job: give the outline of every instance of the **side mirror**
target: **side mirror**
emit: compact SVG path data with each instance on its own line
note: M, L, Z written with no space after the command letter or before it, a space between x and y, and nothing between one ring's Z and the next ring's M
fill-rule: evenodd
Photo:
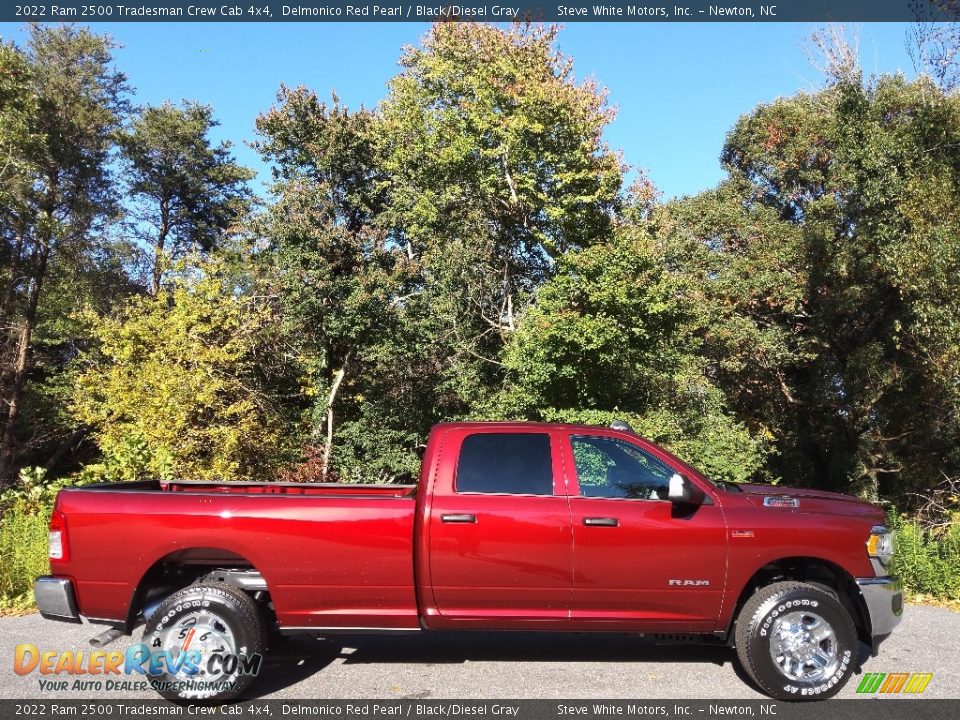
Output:
M704 501L704 496L703 492L683 475L679 473L675 473L669 478L668 499L675 504L700 504Z

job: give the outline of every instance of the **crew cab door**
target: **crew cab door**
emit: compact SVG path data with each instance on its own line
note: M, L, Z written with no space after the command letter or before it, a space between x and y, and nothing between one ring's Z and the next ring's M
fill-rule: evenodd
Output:
M619 630L713 632L720 611L726 571L726 533L722 510L709 495L706 503L691 507L674 505L667 497L670 477L677 471L663 454L634 436L611 436L600 431L595 435L568 434L565 442L566 466L574 476L570 484L574 543L574 578L572 624L615 624Z
M481 427L450 430L443 441L442 461L435 475L428 519L429 585L421 590L432 593L433 606L425 608L429 627L461 626L476 623L488 627L534 627L551 628L568 623L572 589L572 535L569 503L560 473L560 435L543 429L485 429Z

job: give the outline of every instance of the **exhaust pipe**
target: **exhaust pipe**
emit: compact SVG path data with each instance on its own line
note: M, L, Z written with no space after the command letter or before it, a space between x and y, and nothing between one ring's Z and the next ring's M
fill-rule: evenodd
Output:
M124 634L121 631L114 628L110 628L89 640L90 645L96 648L101 648L116 640Z

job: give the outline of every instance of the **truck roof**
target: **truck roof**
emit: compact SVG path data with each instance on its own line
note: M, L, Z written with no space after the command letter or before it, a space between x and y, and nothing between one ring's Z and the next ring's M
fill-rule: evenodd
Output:
M624 429L607 426L549 422L520 421L460 421L456 422L445 422L436 424L434 428L470 429L474 428L531 429L554 430L581 431L594 431L598 430L629 433Z

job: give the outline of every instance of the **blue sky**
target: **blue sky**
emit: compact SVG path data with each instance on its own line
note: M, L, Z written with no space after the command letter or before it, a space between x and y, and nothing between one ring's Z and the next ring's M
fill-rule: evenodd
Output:
M619 108L618 117L608 130L607 139L631 167L643 167L667 197L693 193L712 186L723 176L718 157L726 134L738 117L760 102L818 87L821 80L808 63L802 45L814 26L783 23L570 23L559 33L560 48L574 59L577 78L592 77L609 89L611 103ZM94 29L109 33L125 47L116 53L118 64L136 89L138 104L187 99L212 104L219 120L218 139L232 140L238 160L268 176L266 169L245 142L254 139L254 118L272 104L279 84L305 84L326 97L332 89L351 107L375 105L384 96L386 81L396 73L403 44L417 44L428 25L410 23L113 23L100 23ZM905 48L906 24L859 24L862 65L868 73L898 71L915 74ZM24 36L22 26L0 23L0 36L20 42Z

